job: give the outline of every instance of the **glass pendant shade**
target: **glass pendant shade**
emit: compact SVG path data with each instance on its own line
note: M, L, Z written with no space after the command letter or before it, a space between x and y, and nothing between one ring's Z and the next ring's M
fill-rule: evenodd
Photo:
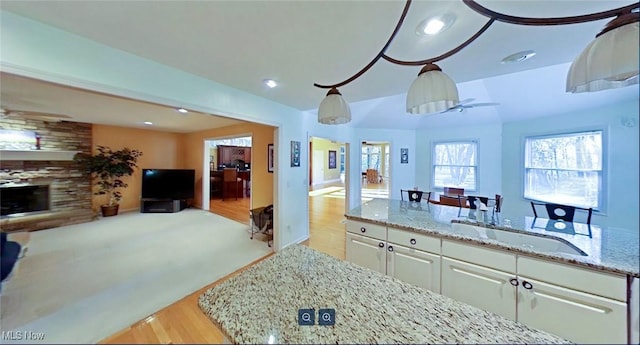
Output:
M444 73L441 70L437 65L430 63L422 68L417 78L412 84L408 92L406 102L407 112L411 114L424 114L440 112L447 110L459 103L459 99L457 87L453 80Z
M351 115L349 106L340 93L336 88L332 88L327 94L327 95L322 101L318 109L318 122L324 124L330 124L334 125L347 123L351 121Z
M583 51L573 62L567 77L566 91L574 93L597 91L622 87L638 84L639 60L639 32L638 13L628 13L611 21L596 38Z

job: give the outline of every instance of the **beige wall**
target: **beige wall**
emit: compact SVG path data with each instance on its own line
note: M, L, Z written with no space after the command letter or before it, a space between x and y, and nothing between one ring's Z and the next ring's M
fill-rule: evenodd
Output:
M245 135L250 134L252 138L251 163L251 187L252 207L258 207L273 204L273 179L274 173L267 173L267 145L273 143L274 127L251 123L237 125L191 133L185 135L185 167L191 169L196 169L196 179L195 204L198 208L202 206L202 171L204 147L204 140Z
M120 205L121 210L139 209L141 188L141 173L143 168L158 168L167 169L194 168L184 165L184 140L185 134L172 133L149 130L101 125L93 125L92 134L92 147L94 151L97 145L107 146L114 150L125 148L135 149L143 152L138 162L138 167L132 176L123 177L123 181L129 185L122 191L123 195ZM106 203L103 195L93 196L92 204L93 210L99 210L100 205Z
M340 179L340 143L330 141L325 139L315 137L310 140L312 140L312 147L313 151L321 151L323 154L323 162L313 162L313 164L323 164L324 172L323 181L337 180ZM329 163L328 155L330 150L336 151L336 169L329 169L328 163Z

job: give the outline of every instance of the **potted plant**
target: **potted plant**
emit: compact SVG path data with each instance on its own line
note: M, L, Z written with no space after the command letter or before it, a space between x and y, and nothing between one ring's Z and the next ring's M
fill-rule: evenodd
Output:
M97 190L92 194L97 195L107 195L108 203L101 205L101 209L103 217L114 216L118 214L119 203L122 198L121 188L126 188L128 185L121 180L120 177L132 175L137 165L137 159L143 155L141 151L125 148L115 151L108 147L98 145L96 154L77 153L74 157L74 161L80 164L86 173L90 174L95 180L94 184Z

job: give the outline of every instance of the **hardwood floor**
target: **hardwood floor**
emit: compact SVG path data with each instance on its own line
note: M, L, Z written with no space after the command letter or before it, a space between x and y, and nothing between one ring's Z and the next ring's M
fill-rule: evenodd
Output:
M103 340L99 344L165 344L206 343L221 344L225 340L222 331L213 324L199 308L197 302L200 295L208 289L243 271L243 270L265 258L263 258L209 285L142 320ZM342 222L345 211L345 199L338 194L327 193L309 197L310 238L302 244L341 259L345 259L345 227ZM242 199L211 200L210 211L249 225L249 198ZM336 185L313 188L317 191L320 188L331 187ZM373 184L377 190L381 185Z
M250 221L249 213L250 209L250 197L245 197L243 198L228 198L224 200L220 198L215 198L210 200L210 205L209 209L211 212L242 223L249 225Z

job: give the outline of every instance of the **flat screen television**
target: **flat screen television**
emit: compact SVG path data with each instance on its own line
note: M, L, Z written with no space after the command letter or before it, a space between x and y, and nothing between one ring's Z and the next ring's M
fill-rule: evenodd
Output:
M143 169L142 182L142 199L159 199L182 200L194 198L195 182L195 169Z

